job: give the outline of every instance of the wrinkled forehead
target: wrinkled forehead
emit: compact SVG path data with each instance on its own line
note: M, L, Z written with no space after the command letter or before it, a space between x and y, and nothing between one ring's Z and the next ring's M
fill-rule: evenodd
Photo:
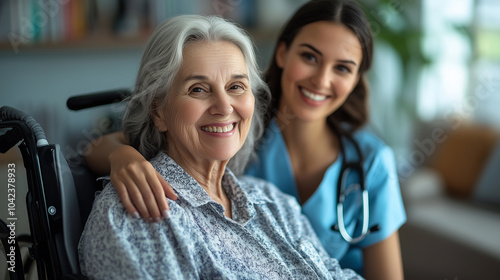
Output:
M231 42L225 41L195 41L191 42L184 47L182 55L183 56L182 63L180 68L179 75L183 76L190 75L203 75L209 77L214 77L222 75L231 75L238 73L248 75L247 66L243 53L238 46Z

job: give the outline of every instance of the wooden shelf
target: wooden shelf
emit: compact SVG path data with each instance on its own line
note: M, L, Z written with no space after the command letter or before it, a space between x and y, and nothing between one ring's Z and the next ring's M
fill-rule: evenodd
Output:
M81 49L85 50L94 49L113 49L136 48L140 48L144 47L152 32L143 32L139 34L131 36L120 36L113 34L92 34L84 38L58 42L40 42L21 44L17 46L17 51L30 50L70 50L74 49L78 50ZM0 50L11 50L16 53L16 47L8 42L4 42L0 44Z
M119 36L115 34L105 33L103 32L89 35L81 39L70 40L58 42L37 42L18 45L17 47L19 51L28 50L81 50L104 49L115 49L136 48L140 48L144 47L152 33L152 30L148 31L144 31L139 34L131 36ZM277 37L279 30L269 29L260 29L249 29L248 32L255 42L266 41L274 42ZM11 50L15 52L15 47L8 42L2 42L0 45L0 51L7 51Z

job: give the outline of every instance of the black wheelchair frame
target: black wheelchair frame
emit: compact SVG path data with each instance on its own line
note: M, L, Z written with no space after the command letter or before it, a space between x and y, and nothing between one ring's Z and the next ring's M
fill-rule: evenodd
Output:
M5 153L16 145L20 150L26 172L28 187L26 202L30 232L30 236L15 236L15 231L11 230L17 218L8 216L7 221L0 221L0 238L4 247L8 263L9 275L11 280L25 280L25 269L35 260L37 269L38 279L88 279L80 273L77 248L80 236L92 206L95 192L99 189L95 180L96 176L86 167L83 160L77 160L81 164L69 165L62 153L58 144L49 144L42 128L31 116L12 107L4 106L0 108L0 152ZM72 110L78 110L122 101L131 93L125 89L115 90L71 97L67 102L67 107ZM28 264L23 264L18 243L23 240L30 241L29 254L30 260ZM16 197L15 184L7 186L14 191L9 191L9 196Z

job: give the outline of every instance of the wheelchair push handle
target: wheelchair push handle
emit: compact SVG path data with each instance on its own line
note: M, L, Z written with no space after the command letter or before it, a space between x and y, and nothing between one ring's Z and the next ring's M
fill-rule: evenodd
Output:
M0 109L0 121L12 121L17 120L26 123L31 130L34 134L37 141L37 147L45 146L49 144L46 138L45 133L41 126L37 123L35 119L26 113L14 108L7 106L2 106ZM5 134L0 136L0 139L5 138L9 138L9 131Z
M131 92L127 89L117 89L115 90L103 91L95 93L85 94L75 96L71 97L67 100L67 107L71 110L75 111L85 109L102 105L105 105L114 103L119 102L130 96Z

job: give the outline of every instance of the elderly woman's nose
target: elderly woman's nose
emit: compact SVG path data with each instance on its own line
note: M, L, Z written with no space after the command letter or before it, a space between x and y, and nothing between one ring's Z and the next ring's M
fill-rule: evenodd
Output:
M223 92L218 92L214 94L212 99L213 103L210 109L210 113L213 114L227 115L231 114L234 110L233 105L231 102L231 98L225 91Z

